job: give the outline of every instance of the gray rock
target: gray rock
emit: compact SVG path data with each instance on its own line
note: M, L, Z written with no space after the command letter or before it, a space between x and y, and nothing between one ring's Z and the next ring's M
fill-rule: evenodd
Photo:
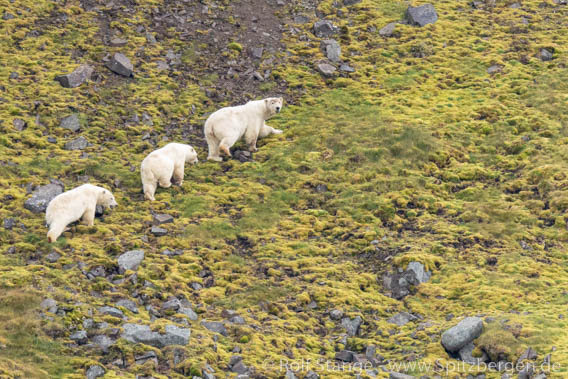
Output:
M201 321L201 325L203 326L210 331L221 334L221 335L225 336L229 335L223 323L221 322L207 321L203 320L205 321Z
M313 26L313 31L316 36L320 38L324 37L328 37L336 33L337 29L330 21L326 20L320 20L316 22L315 22Z
M34 213L40 213L45 211L50 201L58 195L62 193L64 189L63 185L58 183L51 183L46 185L38 187L32 194L31 198L25 201L24 208Z
M46 256L46 260L51 263L54 263L58 261L56 260L59 260L61 256L60 254L54 251L52 252L51 252Z
M147 32L145 36L148 43L153 44L157 43L157 41L153 34Z
M402 326L406 324L411 321L413 321L419 319L415 316L409 313L405 312L401 312L393 316L387 320L387 322L400 326Z
M338 320L342 318L344 313L343 312L343 311L337 309L333 309L335 310L330 311L330 318L334 320Z
M545 373L543 372L540 373L532 377L532 379L546 379L547 377Z
M155 362L157 364L158 362L156 353L151 350L139 355L135 355L135 358L136 364L143 364L148 361L151 360Z
M127 77L131 77L133 70L133 66L130 60L124 55L120 53L115 53L109 61L104 65L109 69L117 74Z
M537 359L538 356L536 351L531 347L528 347L521 355L518 360L517 363L518 364L522 363L525 360L533 360Z
M298 378L294 373L294 372L288 369L286 371L285 377L283 378L288 379L298 379Z
M351 73L355 72L355 69L350 66L346 64L342 64L340 67L340 71L345 72Z
M326 77L332 77L335 75L336 69L335 67L329 64L325 63L318 63L316 67L321 74Z
M85 319L82 324L84 329L90 329L94 327L94 323L93 319Z
M422 27L428 24L434 23L438 20L438 16L433 5L431 4L426 4L416 7L411 6L407 9L406 14L406 18L408 22L412 25L416 25Z
M420 283L416 277L415 271L410 270L406 270L408 271L400 272L396 271L392 273L386 274L383 279L384 286L391 291L391 296L394 298L399 300L410 294L412 290L412 286L416 286Z
M159 237L167 235L168 231L167 229L155 226L151 228L151 233L156 236Z
M159 348L171 345L185 345L189 342L190 330L186 328L181 328L170 324L165 326L165 333L163 334L151 331L150 327L146 325L134 324L127 323L123 325L123 329L122 338L132 343L142 343Z
M423 283L427 282L430 278L431 276L431 272L425 270L425 266L422 263L414 261L409 263L407 267L407 271L413 271L419 283Z
M109 351L109 347L113 345L114 344L113 340L109 337L103 334L101 335L97 335L92 338L92 342L97 346L105 353Z
M317 373L311 370L307 372L304 378L305 379L319 379L320 377Z
M174 217L168 214L156 214L153 216L153 220L156 225L159 225L167 223L173 223L174 219Z
M240 361L239 361L231 367L231 371L242 375L248 373L249 369L244 363L241 359Z
M105 370L99 365L92 365L87 369L86 374L86 378L89 379L95 379L99 377L101 377L105 374Z
M488 359L487 355L483 354L482 357L473 357L472 353L475 347L473 343L474 342L469 342L463 347L459 350L458 354L461 360L469 364L474 365L478 365L482 363L487 361Z
M261 47L257 47L259 48L253 48L251 49L251 53L252 57L257 58L255 59L260 59L262 58L263 50L265 50Z
M416 377L401 373L395 372L390 372L389 375L389 379L417 379Z
M125 46L128 42L127 40L122 38L116 37L115 37L111 39L109 43L110 45L116 47L120 47Z
M325 52L326 56L330 61L335 62L340 62L341 48L339 44L336 40L332 39L327 39L322 41L321 46L322 50Z
M467 317L455 326L445 331L442 336L442 344L447 351L451 353L458 352L461 348L481 335L483 328L483 321L478 317Z
M8 230L12 230L16 223L14 219L12 218L5 218L3 222L3 225L4 229Z
M335 355L335 359L338 360L345 362L352 362L354 357L354 355L352 351L344 350L341 351L336 353Z
M162 304L162 310L172 310L176 311L181 307L181 303L179 299L175 298L172 299L167 301Z
M118 259L119 272L122 274L128 270L137 271L138 267L144 258L144 250L131 250L119 256Z
M539 58L543 61L551 61L553 58L554 51L555 50L551 49L544 48L540 50L539 54Z
M202 289L203 287L200 283L196 282L191 282L190 285L193 290L197 291Z
M346 330L349 336L353 336L357 335L359 328L362 323L362 320L360 316L356 316L355 318L351 319L347 318L347 317L342 319L341 324Z
M349 6L357 4L361 2L363 0L344 0L344 2L343 2L345 6Z
M72 114L70 115L65 117L61 119L60 123L60 127L67 129L73 132L77 132L80 128L81 127L79 118L78 114Z
M5 12L2 17L3 20L10 20L15 18L16 17L12 14L7 12Z
M304 15L296 15L293 20L295 24L305 24L309 22L310 20L310 18Z
M502 66L498 65L492 65L487 69L487 73L491 75L502 71Z
M58 81L63 87L70 88L74 88L79 86L91 78L94 70L92 66L85 64L75 69L74 71L68 74L56 76L55 80Z
M15 130L16 129L18 131L23 131L27 126L27 122L24 120L17 118L13 120L13 125Z
M394 22L390 22L392 23L389 23L385 26L379 30L379 35L383 37L391 37L395 30L396 24L398 23Z
M530 364L526 364L524 368L518 373L518 379L531 379L531 376L532 378L534 372L534 368L532 364L528 363Z
M71 334L69 338L74 341L81 345L86 343L88 340L87 332L83 330L75 332L76 333Z
M102 314L110 315L114 317L120 318L124 318L124 315L122 311L116 308L108 306L103 306L98 309L98 312Z
M136 314L139 313L138 307L137 307L136 303L128 299L122 299L118 301L117 300L116 305L119 306L123 307Z
M73 140L66 143L65 142L64 149L67 150L71 150L69 151L78 150L82 150L86 148L90 145L87 139L83 136L79 136L79 137Z

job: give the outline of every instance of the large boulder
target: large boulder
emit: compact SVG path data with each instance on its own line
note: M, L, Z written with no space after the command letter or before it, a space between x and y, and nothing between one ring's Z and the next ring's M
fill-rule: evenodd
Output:
M480 336L483 330L483 323L480 317L467 317L456 325L443 333L442 338L442 344L447 351L451 353L457 353L462 348Z
M119 272L122 274L127 270L131 270L136 271L138 267L144 258L144 250L131 250L119 256L118 259Z
M161 334L157 332L153 332L148 325L132 324L128 323L123 325L123 329L122 338L131 343L141 343L159 348L172 345L188 345L190 334L190 329L184 328L169 324L165 326L165 333Z
M75 69L74 71L68 74L60 75L55 78L63 87L70 88L78 87L86 81L90 79L92 75L94 70L92 66L85 64Z
M436 23L438 16L433 5L431 4L425 4L417 7L410 6L406 12L406 19L410 24L422 27L428 24Z
M55 182L49 184L38 187L32 194L31 198L25 201L24 208L29 210L34 213L40 213L45 211L50 201L58 195L64 191L64 187L62 183Z

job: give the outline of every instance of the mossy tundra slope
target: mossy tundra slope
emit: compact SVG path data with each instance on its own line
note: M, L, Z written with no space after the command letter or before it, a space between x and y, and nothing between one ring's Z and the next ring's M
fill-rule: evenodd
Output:
M459 362L440 345L441 334L466 316L482 316L486 329L475 344L494 360L516 361L528 346L536 350L538 365L548 353L557 369L546 377L568 376L567 288L568 130L568 6L564 0L485 1L434 1L439 21L422 27L398 23L389 38L378 32L388 23L403 19L408 4L393 0L298 1L18 0L0 0L0 197L0 377L84 377L86 370L99 364L107 377L135 377L236 376L245 364L251 377L285 377L281 362L329 361L335 365L309 367L323 378L352 377L360 371L339 371L335 353L346 350L359 354L374 344L385 366L360 372L362 377L389 377L390 363L431 363L428 373L412 366L397 369L417 376L466 377L469 373L501 378L501 373L468 367L449 373L437 368ZM268 123L285 133L263 139L252 159L208 162L202 126L207 115L219 107L281 94L287 102L282 113ZM23 208L35 187L57 179L69 189L88 181L112 190L120 206L96 219L94 228L74 224L55 244L47 244L44 215ZM158 190L155 202L143 201L138 165L146 154L170 141L189 143L196 148L201 162L186 168L184 186ZM122 339L124 323L145 324L162 333L168 323L192 330L188 345L157 347ZM400 301L390 296L382 278L413 261L422 263L433 275ZM312 25L323 18L333 23L343 62L355 70L322 75L316 67L327 60ZM65 88L53 79L82 65L91 64L96 72L80 87ZM120 51L134 63L133 77L122 77L105 68L105 60ZM118 271L117 257L130 250L144 250L144 259L136 270ZM74 132L60 127L62 118L77 113L81 129ZM167 233L152 233L156 214L171 214L173 222L160 225ZM387 321L402 311L420 318L400 326ZM81 150L67 150L63 146L81 135L90 143ZM220 334L201 321L221 321L227 330ZM355 334L344 327L358 316L363 320ZM296 365L287 377L304 377L308 371ZM234 310L243 319L229 323L227 310ZM345 322L330 316L331 310L343 311ZM181 312L174 298L197 313Z

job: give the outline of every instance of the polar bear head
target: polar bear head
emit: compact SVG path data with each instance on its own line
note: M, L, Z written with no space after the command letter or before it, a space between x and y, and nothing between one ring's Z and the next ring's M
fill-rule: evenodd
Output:
M186 145L185 158L185 162L188 163L196 164L198 161L197 153L196 152L192 146Z
M268 117L271 117L280 112L282 108L283 104L283 98L281 97L279 98L268 98L264 99L265 106L267 111Z
M117 203L112 193L109 191L103 188L98 197L98 199L97 204L100 205L104 206L106 208L113 208L117 206Z

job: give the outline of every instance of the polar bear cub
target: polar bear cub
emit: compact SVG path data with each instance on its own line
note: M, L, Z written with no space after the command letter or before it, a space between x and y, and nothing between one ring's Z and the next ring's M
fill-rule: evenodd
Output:
M181 186L183 182L184 172L184 166L186 162L194 164L198 162L197 154L193 147L189 145L177 143L171 143L150 153L141 163L141 176L145 198L151 201L155 200L154 195L158 185L165 188L170 187L172 178L175 184Z
M266 125L265 121L281 111L283 104L283 98L268 98L261 100L251 101L243 105L238 106L221 108L209 116L204 125L204 132L209 148L208 160L221 161L220 151L224 152L227 156L231 156L230 149L244 134L245 141L248 146L250 152L257 151L256 144L258 138L266 137L271 134L281 134L282 131Z
M69 224L80 219L88 226L93 226L94 222L96 206L101 205L105 207L112 208L118 206L112 193L104 188L90 184L84 184L59 195L50 201L46 210L46 222L49 228L47 235L49 243L55 242Z

